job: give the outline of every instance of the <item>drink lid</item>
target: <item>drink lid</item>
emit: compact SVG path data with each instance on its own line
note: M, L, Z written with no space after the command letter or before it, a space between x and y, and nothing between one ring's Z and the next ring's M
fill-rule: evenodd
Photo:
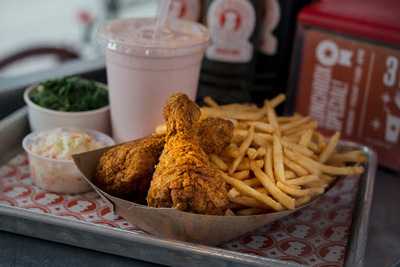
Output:
M194 53L201 52L207 47L209 40L209 32L205 27L197 23L183 20L175 19L168 22L168 26L156 32L156 18L131 18L127 19L115 20L100 28L98 32L98 38L103 45L108 49L118 52L127 54L131 54L139 56L151 56L160 57L181 56Z

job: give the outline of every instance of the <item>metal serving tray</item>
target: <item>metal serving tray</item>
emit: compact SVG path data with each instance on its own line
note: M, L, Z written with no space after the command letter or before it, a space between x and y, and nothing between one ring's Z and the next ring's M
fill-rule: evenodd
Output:
M231 251L224 249L170 240L166 240L143 234L102 226L80 221L74 221L55 216L39 214L20 208L0 206L0 230L6 231L94 250L166 265L183 266L300 266L293 263ZM353 218L351 232L345 258L345 266L363 266L363 262L366 245L368 225L373 192L374 178L377 166L377 161L375 153L366 147L351 143L344 143L345 145L361 149L368 155L367 171L361 176ZM20 144L23 137L29 132L29 128L26 109L20 109L0 122L0 164L3 164L16 154L21 152Z

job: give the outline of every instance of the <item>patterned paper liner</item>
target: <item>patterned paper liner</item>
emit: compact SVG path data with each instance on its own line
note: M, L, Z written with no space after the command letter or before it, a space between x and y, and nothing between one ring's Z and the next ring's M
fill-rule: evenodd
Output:
M299 263L310 266L343 266L346 249L352 218L352 214L358 186L359 177L346 177L337 183L333 189L313 205L273 223L225 244L220 247L228 250ZM104 225L109 227L118 228L134 232L143 232L114 213L94 191L78 195L64 195L47 192L33 185L30 176L28 161L25 154L21 154L0 168L0 205L12 206L26 209L34 212L51 214L69 219Z

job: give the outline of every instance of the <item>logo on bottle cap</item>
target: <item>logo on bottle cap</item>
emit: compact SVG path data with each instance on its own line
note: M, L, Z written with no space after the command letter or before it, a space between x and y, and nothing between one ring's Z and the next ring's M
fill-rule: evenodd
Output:
M212 41L212 45L206 50L206 57L215 60L229 62L247 62L251 60L253 55L253 45L248 41L254 30L256 17L255 11L251 3L247 0L215 0L210 6L207 15L207 19Z
M194 21L198 21L200 16L200 1L198 0L173 0L171 3L170 7L169 16L175 18L184 19Z

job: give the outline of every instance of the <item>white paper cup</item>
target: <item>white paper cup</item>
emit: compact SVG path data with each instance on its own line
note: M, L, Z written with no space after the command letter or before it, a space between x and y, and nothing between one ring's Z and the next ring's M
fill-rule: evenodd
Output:
M155 19L150 18L134 18L114 21L102 28L99 32L99 38L105 42L106 50L106 64L110 98L113 137L118 142L122 142L140 138L153 132L155 127L163 121L161 108L172 93L179 91L185 93L194 101L196 95L201 64L205 49L209 40L209 34L206 28L199 24L191 22L177 20L170 23L169 30L162 33L158 39L152 40Z
M28 113L29 121L32 131L36 132L48 130L60 127L68 127L88 129L95 130L109 135L111 131L110 122L110 111L109 105L98 109L88 111L76 112L66 112L48 109L40 106L32 102L30 98L30 93L38 87L36 86L31 86L25 90L24 96L24 100L28 107ZM107 86L98 82L99 85L106 87Z

